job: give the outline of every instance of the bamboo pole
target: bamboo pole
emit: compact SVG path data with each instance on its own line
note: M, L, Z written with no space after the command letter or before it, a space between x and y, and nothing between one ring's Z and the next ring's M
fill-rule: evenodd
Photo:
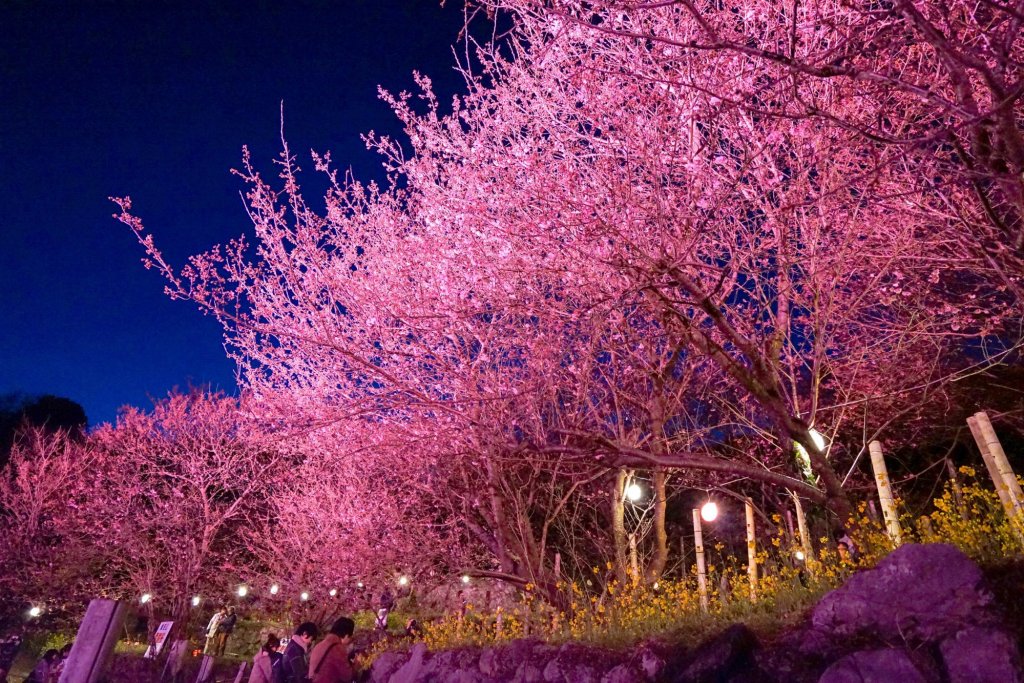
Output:
M754 512L752 501L748 497L745 502L748 562L748 573L750 585L750 598L752 602L756 602L757 596L758 572L756 558L756 540L755 535Z
M631 579L635 583L639 581L640 575L638 557L638 552L636 534L634 533L630 533L628 538L629 544L629 555Z
M698 578L698 589L701 608L703 612L707 613L709 608L706 569L704 550L702 538L702 533L700 511L697 509L693 509L694 540Z
M809 572L813 574L814 564L815 558L813 550L813 546L808 531L805 514L800 499L795 493L791 492L794 502L795 512L797 519L798 533L800 537L800 541L804 554L804 562Z
M679 537L680 553L682 570L682 574L685 576L688 572L688 566L686 554L685 541L685 534L683 534Z
M964 503L963 495L956 468L951 458L945 457L945 464L949 475L955 502L959 511L960 517L966 521L970 517Z
M1008 491L1013 506L1018 515L1024 508L1024 494L986 412L982 411L974 415L976 422L998 472Z
M872 440L869 444L869 451L883 515L888 533L895 545L899 546L903 542L890 481L884 459L880 442Z
M989 473L998 496L1008 516L1012 515L1015 508L1008 490L996 465L981 430L976 416L967 418L967 423L980 452L984 463Z

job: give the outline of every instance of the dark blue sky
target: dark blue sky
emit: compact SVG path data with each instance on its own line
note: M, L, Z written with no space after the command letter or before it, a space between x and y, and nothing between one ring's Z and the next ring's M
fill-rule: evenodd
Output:
M378 83L393 91L413 88L411 73L416 68L432 77L445 102L460 85L450 49L462 25L461 3L450 0L443 9L436 0L345 0L338 2L163 3L159 2L0 2L0 394L15 391L64 395L83 404L91 424L112 420L121 404L147 406L174 387L205 383L234 392L234 366L225 357L219 326L189 304L166 299L161 278L140 265L141 251L128 229L110 217L116 208L106 197L128 194L172 264L250 229L238 193L242 186L228 171L239 164L241 146L248 143L258 164L266 170L279 150L279 105L284 100L286 137L308 169L308 149L330 150L337 164L352 167L360 178L381 178L379 163L358 138L368 130L397 133L394 117L375 94Z

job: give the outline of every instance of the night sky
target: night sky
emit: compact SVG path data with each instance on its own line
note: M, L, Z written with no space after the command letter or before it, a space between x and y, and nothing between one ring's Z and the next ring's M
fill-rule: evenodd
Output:
M394 117L376 95L378 83L391 91L412 90L414 68L432 77L444 103L461 85L452 54L464 16L456 0L389 0L310 3L16 2L0 0L0 373L0 391L63 395L83 404L91 425L113 420L121 405L147 406L173 388L207 384L235 393L234 368L225 355L219 326L188 303L168 300L159 274L141 267L141 249L128 229L110 217L116 208L107 198L127 194L171 263L179 267L188 256L251 230L239 196L244 185L228 171L239 165L241 146L248 143L258 166L267 173L279 150L279 104L284 101L286 137L311 183L313 173L307 150L330 151L336 163L364 179L382 179L379 160L365 148L358 135L371 130L399 134Z

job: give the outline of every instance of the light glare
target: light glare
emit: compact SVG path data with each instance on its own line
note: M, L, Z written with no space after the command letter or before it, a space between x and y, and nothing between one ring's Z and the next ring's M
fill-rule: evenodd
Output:
M714 521L717 517L719 512L717 504L712 501L709 501L703 505L700 513L703 520L710 522Z

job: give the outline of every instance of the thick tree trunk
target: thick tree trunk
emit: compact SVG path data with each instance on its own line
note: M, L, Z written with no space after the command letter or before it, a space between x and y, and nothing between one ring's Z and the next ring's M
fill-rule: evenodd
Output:
M667 475L665 471L660 469L653 472L654 502L653 519L654 543L654 553L645 573L647 583L654 583L660 579L665 569L668 559L668 538L666 529L667 493Z

